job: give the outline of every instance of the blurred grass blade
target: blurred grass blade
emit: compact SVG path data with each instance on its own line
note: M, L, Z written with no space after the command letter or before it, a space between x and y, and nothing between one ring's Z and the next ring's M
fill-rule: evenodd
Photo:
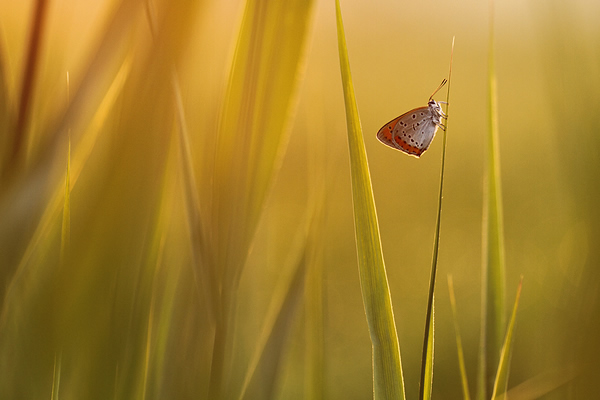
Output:
M194 278L196 287L203 295L213 322L220 314L215 314L217 301L216 281L206 257L210 256L209 245L204 234L204 228L200 210L199 192L197 186L187 125L179 82L176 74L173 69L172 78L173 93L178 125L178 142L180 166L188 226L191 240Z
M61 234L61 248L60 255L61 265L66 261L69 253L70 239L70 174L71 142L69 138L68 144L67 161L65 179L63 209L63 214Z
M499 151L496 81L494 62L494 28L493 24L494 8L493 0L490 0L490 23L488 73L488 127L487 148L484 185L483 237L482 294L482 319L478 383L478 400L489 398L496 368L502 344L505 327L505 279L502 202Z
M456 302L454 293L453 280L451 275L448 275L448 282L450 301L452 312L455 332L459 365L459 368L461 376L461 381L463 392L463 400L470 400L470 396L467 376L461 337L460 332L458 321L458 317L456 307Z
M225 285L234 284L241 271L241 266L247 254L247 249L256 229L267 192L277 168L286 142L292 107L294 103L306 36L311 18L312 1L299 0L283 1L249 0L246 6L233 61L227 93L220 120L215 161L215 190L213 198L213 223L218 259L214 261L223 267L220 272Z
M443 188L447 138L448 121L446 120L446 126L443 130L443 139L439 189L438 194L438 205L435 230L432 260L426 317L422 351L420 386L420 399L430 399L431 395L433 380L434 344L434 299L440 236L443 193ZM451 47L446 104L446 115L448 115L449 96L452 67L454 44L454 36Z
M61 375L61 364L62 354L58 357L58 361L55 355L54 363L53 376L52 391L51 400L59 400L60 379Z
M205 259L210 256L209 245L205 236L203 221L201 214L199 193L190 142L190 137L178 73L173 62L171 66L171 82L173 101L177 124L179 159L182 182L182 188L184 196L187 226L189 232L192 249L191 254L192 255L194 283L199 293L203 295L213 322L218 315L214 315L216 299L216 282L209 266L210 262ZM155 46L159 46L158 42L161 38L157 29L156 17L150 3L146 1L146 17ZM200 272L201 278L197 276ZM167 28L171 26L166 24Z
M4 171L8 172L12 169L18 168L18 164L22 161L23 146L27 146L27 132L32 99L35 90L36 72L39 67L39 58L42 51L42 41L45 36L44 33L47 18L48 0L37 0L34 7L34 16L30 27L31 29L27 57L23 70L20 97L15 130L13 134L11 155L8 159L9 163Z
M507 389L510 362L512 354L512 342L517 312L522 286L523 277L519 283L513 309L507 330L505 339L502 348L491 397L492 400L506 398L505 394Z
M234 355L229 352L234 327L237 287L264 204L267 193L282 157L300 74L306 38L312 15L312 0L249 0L246 4L232 63L227 91L220 119L216 145L212 206L210 218L212 254L210 258L216 283L215 291L219 294L215 315L222 315L216 326L209 390L209 398L219 398L226 387Z
M310 225L311 217L305 217L306 225L301 228L295 238L290 251L288 260L283 268L285 273L273 293L268 311L265 318L262 331L255 346L255 350L246 374L238 399L274 398L274 390L278 381L278 375L280 368L282 355L285 351L285 346L291 324L297 315L298 307L303 296L306 273L307 255L307 236Z
M7 159L10 153L10 144L12 135L14 131L12 131L13 121L12 98L8 85L7 74L7 56L4 45L5 41L4 35L0 33L0 176L3 176L5 173L4 169L7 164ZM0 182L0 195L3 188Z
M161 191L160 202L157 208L156 221L149 246L149 252L147 264L148 269L153 269L150 300L145 341L146 345L143 366L143 376L140 382L142 398L154 389L160 393L160 388L167 380L168 373L165 360L169 357L168 343L172 338L173 319L177 313L174 305L177 299L177 290L181 288L178 283L182 268L173 264L172 258L165 254L168 250L167 240L172 233L170 229L174 223L173 208L177 206L173 195L179 187L180 183L173 178L181 167L178 139L178 135L172 134L169 154L165 167ZM173 128L180 131L182 127Z
M557 370L547 371L527 380L512 388L507 392L506 397L512 400L532 400L541 398L547 394L564 385L579 375L583 370L573 365L568 365Z
M72 130L71 138L74 149L78 149L82 133L86 131L105 98L110 86L118 80L117 75L122 73L123 66L131 61L131 38L135 31L137 24L133 23L142 10L143 0L121 0L114 3L113 11L107 19L100 31L97 47L90 52L91 56L82 73L74 74L70 101L64 112L54 121L48 121L46 131L41 133L41 137L48 138L40 148L40 152L32 158L32 168L37 168L42 171L49 170L48 166L66 141L67 131Z
M337 31L340 63L346 111L354 214L355 232L357 247L359 273L364 305L371 338L373 355L374 399L405 399L399 346L386 272L381 247L379 229L362 130L353 87L339 0L336 0Z
M93 150L101 130L122 90L131 70L131 58L124 59L124 61L96 111L89 125L83 134L81 142L76 149L73 159L69 162L68 175L69 185L72 190ZM59 215L61 202L64 206L65 185L55 185L53 193L47 202L45 208L33 234L30 239L13 276L7 288L3 306L3 313L5 312L9 298L14 295L17 299L20 295L12 292L22 282L22 277L26 274L26 269L35 251L48 236ZM0 326L4 320L0 319ZM63 182L67 180L63 177Z

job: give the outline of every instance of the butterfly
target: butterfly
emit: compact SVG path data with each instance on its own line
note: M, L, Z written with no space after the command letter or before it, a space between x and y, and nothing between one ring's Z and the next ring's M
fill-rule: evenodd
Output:
M448 118L442 109L441 104L448 104L444 102L436 102L432 97L448 82L445 78L439 86L430 97L427 106L414 109L405 113L386 124L377 132L377 137L383 144L411 155L418 157L428 149L434 137L438 127L445 131L445 126L441 120Z

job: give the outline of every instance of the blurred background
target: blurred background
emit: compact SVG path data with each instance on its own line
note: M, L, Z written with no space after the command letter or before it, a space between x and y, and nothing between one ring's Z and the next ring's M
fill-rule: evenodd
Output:
M45 5L29 100L22 100L35 16L45 2L0 0L1 143L2 183L0 198L0 376L0 398L109 399L286 398L366 399L372 396L371 348L357 273L345 116L340 76L333 1L278 2L129 0L97 1L50 0ZM494 4L494 25L506 261L507 307L510 311L520 276L524 277L509 380L515 398L588 399L597 396L600 373L598 273L600 138L596 120L600 110L600 2L589 0L509 0ZM436 306L434 398L460 398L462 394L446 277L453 276L468 376L474 393L480 326L484 147L487 130L487 82L490 5L487 1L409 2L379 0L370 2L341 1L350 61L367 151L400 344L407 398L416 398L436 212L442 141L439 136L419 160L383 146L374 136L381 126L407 110L425 105L430 94L447 75L452 37L456 37L449 109L447 157Z

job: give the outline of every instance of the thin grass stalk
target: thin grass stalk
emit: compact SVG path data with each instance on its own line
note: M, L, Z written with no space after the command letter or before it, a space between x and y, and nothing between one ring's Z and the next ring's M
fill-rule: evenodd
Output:
M448 275L448 283L450 302L451 307L454 325L457 348L459 367L461 378L461 382L463 393L463 400L470 400L470 394L466 370L466 367L464 359L464 355L460 330L458 322L458 315L456 307L456 302L454 292L453 280L451 275Z
M512 348L513 338L516 321L516 316L522 288L523 277L522 276L518 286L513 308L500 354L499 361L494 381L492 393L490 398L493 400L504 400L506 397L506 392L508 384L509 368L512 355Z
M405 399L404 386L400 356L400 352L387 276L381 246L379 229L362 129L354 92L339 0L336 0L336 12L339 56L345 102L350 162L355 231L355 237L357 245L358 267L363 299L372 345L374 388L374 399Z
M57 357L55 355L54 362L53 370L52 389L51 400L59 400L60 384L61 372L62 354Z
M433 381L434 337L434 299L440 236L444 178L447 136L448 123L446 119L445 129L443 129L443 137L438 204L433 250L429 289L422 353L421 369L420 392L419 399L430 399ZM449 99L454 43L453 37L451 51L446 102L446 115L448 115Z
M505 325L505 279L502 202L500 168L496 78L494 52L494 1L490 0L490 22L488 68L488 129L484 186L483 236L482 295L482 311L478 383L478 400L488 399L491 393L494 382L496 368L498 364L503 341Z
M45 122L45 131L38 136L46 138L43 148L31 158L31 175L47 173L56 158L56 154L64 151L64 144L67 138L68 132L72 131L71 140L75 154L79 151L81 140L86 139L84 133L93 125L98 112L102 108L107 94L123 70L123 66L131 63L133 57L130 51L130 39L137 25L132 23L140 10L141 0L120 0L102 28L98 43L93 50L85 68L71 80L70 86L69 103L63 112L54 120Z
M219 298L216 291L217 283L213 273L214 269L210 267L213 263L208 258L211 254L205 233L200 208L200 200L190 142L190 133L188 127L178 75L174 64L170 64L172 93L177 125L179 158L186 212L187 216L186 220L191 242L194 283L198 292L202 294L213 322L222 315L215 311L221 308L218 304ZM145 4L146 16L153 41L157 42L157 30L154 13L149 0Z
M122 92L123 86L128 77L131 70L131 58L127 58L123 63L97 109L87 129L82 136L82 140L76 150L69 166L69 182L71 191L76 184L80 175L90 156L95 145L101 130L118 97ZM59 184L54 186L53 192L30 239L13 276L7 288L0 318L0 330L3 326L11 298L17 299L19 295L18 291L22 289L23 280L28 273L34 273L27 268L37 248L43 244L57 218L60 218L61 202L64 209L64 195L65 187ZM63 182L67 180L64 176Z
M64 194L63 213L61 233L60 265L63 265L68 259L70 243L70 188L71 184L70 177L71 149L71 143L69 139L68 146L66 171L65 175Z

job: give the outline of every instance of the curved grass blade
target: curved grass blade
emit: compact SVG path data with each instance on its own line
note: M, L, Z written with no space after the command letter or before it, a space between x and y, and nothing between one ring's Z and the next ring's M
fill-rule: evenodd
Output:
M215 231L217 258L216 263L225 266L220 272L224 283L235 281L241 272L240 265L244 262L249 244L254 234L269 187L278 166L287 137L290 113L295 97L306 35L311 18L312 2L299 0L287 1L273 1L255 0L247 3L239 35L229 79L229 85L220 120L215 161L215 191L213 195L213 224Z
M512 388L507 392L506 396L512 400L528 400L539 399L560 387L568 383L582 373L584 370L579 366L571 364L552 371L547 371L527 380Z
M69 156L68 180L71 190L75 185L93 150L102 128L118 97L122 92L123 87L131 70L132 59L128 57L124 62L97 109L87 129L82 135L82 139L73 157ZM65 188L61 185L56 185L37 225L34 232L29 241L13 277L7 287L0 320L0 327L2 327L10 298L19 298L18 287L23 284L26 275L36 273L27 269L30 262L37 248L42 245L52 228L52 224L59 218L61 201L64 209L64 201Z
M234 331L237 288L271 182L279 166L289 131L290 114L295 101L308 29L311 19L313 1L299 0L277 1L251 0L246 3L232 64L226 96L220 118L215 154L211 221L211 260L218 295L215 315L222 315L217 319L208 397L217 399L226 388L233 356L228 351Z
M190 138L178 74L174 63L170 64L171 72L171 82L173 102L177 124L177 133L181 176L189 234L191 239L193 270L194 282L198 290L204 297L209 312L213 321L217 318L215 311L216 296L215 289L217 285L210 267L211 263L206 258L210 256L209 245L206 239L204 221L201 215L199 193L192 154ZM146 2L146 17L155 46L160 39L155 14L149 2ZM171 25L167 25L162 31L168 31Z
M509 368L512 352L512 342L517 312L522 286L523 277L522 276L517 289L517 292L513 309L500 355L500 359L496 374L496 376L491 397L492 400L506 398L506 391L508 382Z
M443 141L438 204L431 270L427 310L423 344L421 370L420 393L419 399L430 399L432 390L433 378L434 344L434 298L438 256L439 248L439 239L440 235L444 177L448 123L446 122L446 127L443 131ZM446 113L448 116L448 111L450 87L454 45L454 39L453 37L451 52L446 103Z
M296 235L290 251L288 260L282 268L285 273L274 291L270 305L263 324L263 328L256 344L254 354L248 367L238 399L272 398L278 378L278 371L281 366L282 356L285 351L285 345L291 325L298 314L298 307L303 296L306 276L308 251L308 234L313 217L306 216L305 223ZM307 215L314 211L308 210Z
M70 240L70 185L71 187L70 178L71 148L71 142L69 138L68 142L67 163L65 177L63 212L61 235L61 248L60 255L61 265L67 260L69 252Z
M481 338L479 359L478 400L489 398L494 380L495 369L498 364L505 328L505 279L502 202L499 151L499 142L497 104L496 79L494 61L494 36L493 19L494 13L493 0L490 0L490 24L488 70L489 95L488 100L488 119L487 162L485 168L483 225L482 306L482 317Z
M460 374L461 374L461 381L463 392L463 400L470 400L470 396L463 351L462 343L458 321L457 315L456 304L454 293L453 281L451 275L448 275L448 281L449 293L454 325L456 340L458 357Z
M361 125L353 88L339 0L336 0L336 10L339 56L346 111L354 213L355 233L357 248L359 273L364 305L372 344L372 349L375 399L405 399L399 346L386 272L382 253L378 223Z

